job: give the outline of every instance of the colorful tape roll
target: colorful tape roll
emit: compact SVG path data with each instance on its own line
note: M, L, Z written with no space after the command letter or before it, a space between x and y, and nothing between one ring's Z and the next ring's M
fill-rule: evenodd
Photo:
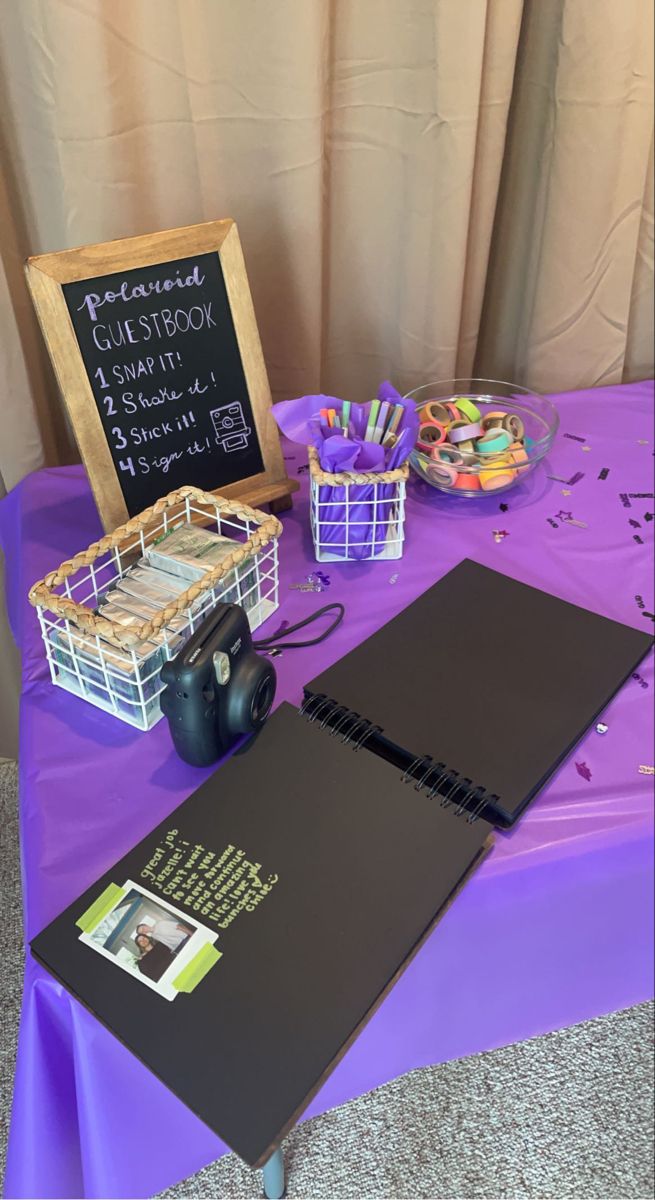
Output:
M517 473L522 474L529 470L529 456L522 443L517 441L510 448L510 455L513 462L517 464L526 464L517 466Z
M449 424L452 419L450 412L442 402L435 400L431 400L422 405L418 412L420 422L435 422L439 424Z
M453 486L455 489L472 491L476 490L480 490L481 487L479 474L476 472L459 472Z
M509 413L505 415L501 426L510 434L512 441L516 442L522 440L525 434L525 428L522 420L516 413Z
M501 428L497 427L488 429L475 443L475 448L477 453L482 456L501 453L507 450L511 443L511 438L509 433Z
M447 437L450 442L456 444L463 442L468 442L481 437L483 432L479 422L470 423L464 420L453 421L447 431Z
M481 417L481 412L469 397L454 397L454 402L460 413L472 423L480 421Z
M450 421L457 421L461 419L461 413L454 401L443 401L444 405L448 411Z
M426 473L429 479L434 483L442 487L451 487L455 484L458 474L457 468L443 461L432 460L425 468Z
M417 447L425 453L430 453L435 446L444 442L446 438L446 429L444 425L435 421L428 421L420 424L417 442Z
M490 491L505 487L515 479L517 472L512 466L512 458L508 455L497 459L488 465L486 463L482 466L478 476L481 488L486 491Z
M485 414L480 421L483 432L492 429L502 427L504 419L507 417L507 413L503 411L494 411Z
M432 453L432 457L437 461L442 461L450 464L454 466L461 466L464 462L464 456L459 449L447 443L435 447Z

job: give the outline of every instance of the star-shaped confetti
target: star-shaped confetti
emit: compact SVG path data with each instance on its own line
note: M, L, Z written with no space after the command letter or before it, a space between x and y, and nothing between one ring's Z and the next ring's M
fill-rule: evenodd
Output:
M571 511L560 510L557 514L555 514L556 519L564 521L570 521L573 515Z

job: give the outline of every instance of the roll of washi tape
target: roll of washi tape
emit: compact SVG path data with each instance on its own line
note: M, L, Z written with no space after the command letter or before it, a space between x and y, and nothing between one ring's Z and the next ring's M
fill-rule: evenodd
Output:
M426 473L431 482L435 483L439 486L448 488L453 487L456 481L458 473L457 468L443 461L437 461L433 459L425 468Z
M475 448L478 454L482 456L501 453L508 449L511 443L511 438L509 433L505 430L501 428L489 428L475 443Z
M515 442L510 448L510 455L514 463L519 464L526 464L517 466L517 473L521 474L529 469L529 457L524 447L521 442Z
M484 433L485 432L490 429L502 427L504 420L508 414L503 411L494 411L485 414L481 419L481 425Z
M480 490L481 487L479 474L475 472L459 472L453 486L457 489L462 490L467 490L471 491Z
M453 421L447 432L447 437L450 442L456 444L464 442L472 441L482 436L482 430L479 422L470 423L463 420Z
M525 431L524 424L521 418L516 413L507 413L503 420L502 426L510 435L513 441L519 441L524 438Z
M422 422L435 422L439 424L448 424L452 419L451 415L446 407L442 402L435 400L431 400L424 403L418 411L419 419Z
M512 466L510 456L506 455L501 459L495 459L489 466L485 463L478 474L481 488L486 491L495 490L506 486L515 479L517 472Z
M452 401L445 401L443 402L449 413L451 421L457 421L461 419L461 414L455 402L451 400Z
M432 452L432 457L437 461L442 461L458 467L462 465L464 461L464 457L458 448L445 443L434 448Z
M477 461L479 457L476 451L474 441L468 440L458 443L457 448L466 460L468 458Z
M481 417L481 412L469 397L455 397L454 402L460 413L472 423L480 421Z
M444 424L434 421L420 423L417 443L417 447L424 452L429 454L433 447L444 442L446 437L446 430Z

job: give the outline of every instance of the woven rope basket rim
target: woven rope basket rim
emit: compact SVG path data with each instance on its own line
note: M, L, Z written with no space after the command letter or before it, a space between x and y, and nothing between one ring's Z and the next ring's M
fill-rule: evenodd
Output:
M277 518L247 505L191 486L184 486L161 498L148 508L62 564L33 585L28 594L29 601L35 607L45 609L66 620L85 633L97 635L119 649L129 649L159 633L164 625L192 605L200 594L212 588L248 557L256 553L282 534L282 525ZM194 582L170 604L148 621L130 629L117 625L107 618L96 615L84 604L57 593L52 589L82 567L90 565L106 551L118 548L150 525L155 525L162 513L189 499L216 512L236 516L259 527L221 563L209 569L200 580Z
M344 486L393 483L407 480L409 473L409 466L406 462L400 467L384 472L342 472L333 474L325 471L320 467L320 461L318 451L312 446L308 446L308 451L310 474L313 481L320 485L337 486Z

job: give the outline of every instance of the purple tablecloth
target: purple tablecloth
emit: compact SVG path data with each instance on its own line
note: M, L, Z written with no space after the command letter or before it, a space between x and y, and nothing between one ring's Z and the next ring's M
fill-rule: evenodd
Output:
M608 733L590 732L511 833L499 834L492 852L305 1114L317 1114L411 1069L521 1040L644 1000L652 994L652 779L638 770L654 761L650 734L654 668L650 656L605 713ZM322 646L278 657L279 698L300 703L302 682L341 656L466 556L638 628L653 628L653 385L646 383L557 396L562 428L549 462L511 494L472 501L440 496L421 484L409 487L406 553L398 562L322 566L332 582L323 596L291 589L314 569L305 490L285 517L281 551L281 607L266 628L306 615L329 598L343 600L348 612L342 628ZM41 471L27 478L0 505L0 531L6 556L10 621L23 657L20 750L20 806L26 935L31 937L188 795L205 775L174 757L165 722L143 735L50 685L35 614L25 597L34 580L97 537L101 529L83 470L75 467ZM150 1196L224 1153L225 1146L92 1017L28 957L6 1184L8 1196ZM507 671L529 671L529 646L520 646ZM289 474L303 467L304 450L285 445ZM585 476L569 486L548 476L568 480L580 471ZM566 512L585 527L562 522Z

